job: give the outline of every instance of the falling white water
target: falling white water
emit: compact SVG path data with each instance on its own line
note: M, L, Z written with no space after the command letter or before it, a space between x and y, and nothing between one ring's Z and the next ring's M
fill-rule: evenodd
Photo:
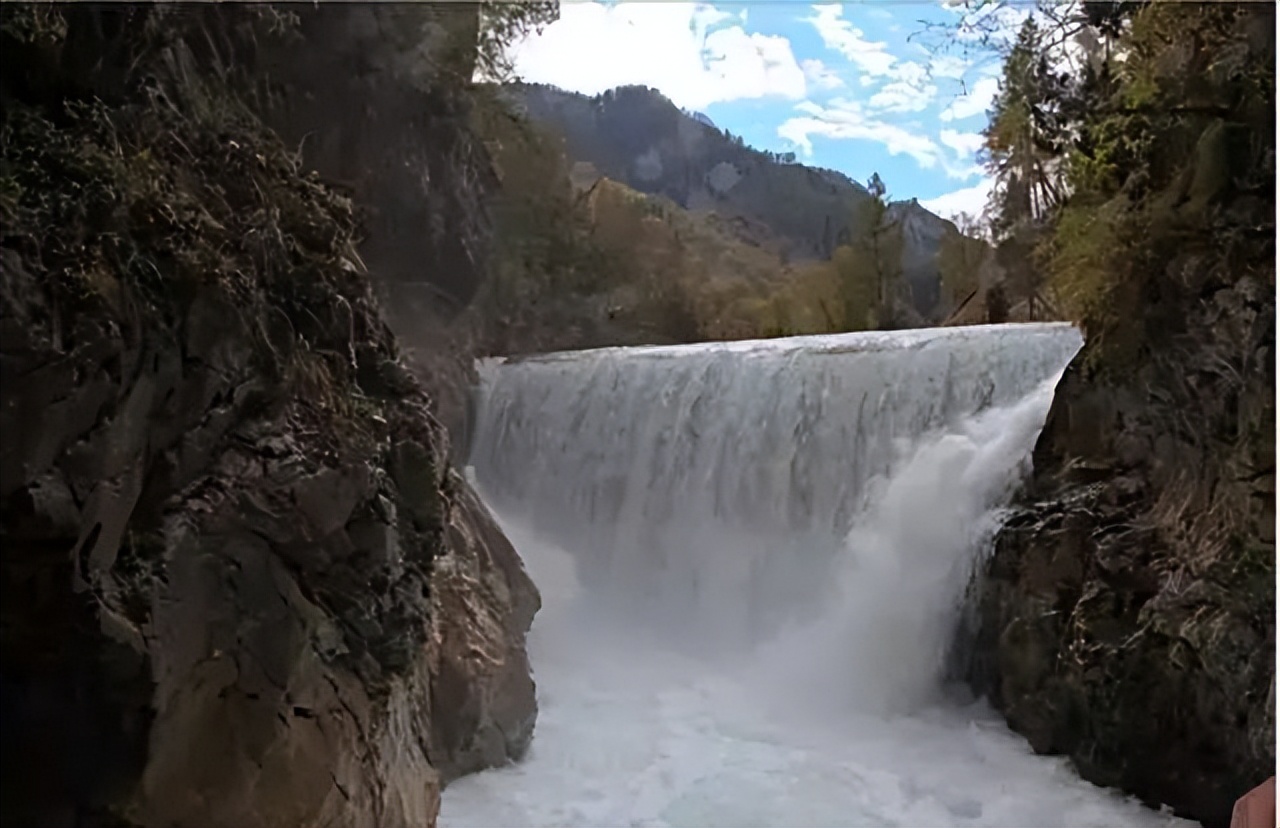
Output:
M529 567L545 598L530 641L541 711L532 749L524 763L456 781L445 793L441 826L1170 825L1173 819L1080 781L1062 761L1036 757L981 704L963 700L942 682L942 667L971 569L1021 473L1051 400L1053 383L1081 342L1069 325L1037 325L915 331L647 349L612 349L485 365L472 461L476 480Z

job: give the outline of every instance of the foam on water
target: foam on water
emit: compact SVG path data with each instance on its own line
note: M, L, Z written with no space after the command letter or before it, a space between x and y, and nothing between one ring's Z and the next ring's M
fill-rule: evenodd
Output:
M650 349L610 349L485 366L473 461L480 488L528 565L545 598L529 641L541 706L534 743L524 763L455 781L444 794L441 826L1168 825L1176 821L1079 780L1063 761L1037 757L982 704L957 698L941 680L968 576L1029 456L1052 397L1054 380L1081 342L1071 327L1045 325L918 331Z

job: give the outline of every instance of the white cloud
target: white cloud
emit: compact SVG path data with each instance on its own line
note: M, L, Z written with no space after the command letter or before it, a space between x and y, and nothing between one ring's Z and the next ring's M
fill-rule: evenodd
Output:
M939 135L941 143L954 151L960 158L965 159L971 158L984 144L984 139L982 135L977 133L962 133L949 129L943 129Z
M838 74L826 66L820 59L807 59L800 62L807 80L814 88L829 90L845 87L845 82Z
M929 79L928 70L920 64L913 61L905 61L897 64L890 73L895 80L917 86L925 84Z
M928 70L919 63L901 60L889 52L887 42L868 40L863 31L855 27L843 17L843 7L839 5L814 5L814 15L806 19L817 31L826 47L839 53L860 71L860 86L868 88L883 84L867 101L867 106L882 112L906 113L923 111L932 103L938 92L937 87L931 83Z
M928 70L918 63L910 61L901 61L892 67L889 74L892 80L869 99L868 104L873 108L888 112L919 112L927 108L937 96L938 88L930 82Z
M930 76L936 78L962 79L971 66L970 61L953 55L939 55L932 57L929 67Z
M954 220L963 214L977 219L984 210L994 182L990 179L984 179L977 184L931 199L920 201L921 205L937 215Z
M620 3L609 6L593 3L564 3L558 21L512 49L517 74L526 81L544 83L587 94L598 94L621 85L640 84L656 88L681 107L697 110L716 102L777 96L797 100L807 95L806 78L786 38L745 32L738 17L702 4L665 2L659 3Z
M936 96L937 90L936 86L928 85L922 88L903 82L892 82L885 85L868 100L868 106L886 112L918 112L926 109Z
M985 114L992 106L999 91L999 82L997 78L988 76L980 79L969 89L968 94L956 97L939 115L940 120L947 122L955 120L962 120L979 115Z
M942 146L927 135L910 130L899 124L890 123L869 113L860 102L837 97L824 106L808 100L798 104L795 109L804 115L788 119L777 128L777 135L797 146L806 156L813 152L812 137L819 136L836 139L865 140L881 144L892 155L908 154L923 170L939 169L950 178L963 179L970 177L981 170L970 163L956 163Z
M708 27L730 20L738 19L733 13L717 9L711 4L699 4L692 10L701 25Z
M816 5L812 7L816 15L804 19L814 26L826 47L838 52L860 69L864 74L864 86L867 79L887 76L897 59L887 51L887 43L867 40L863 32L843 18L843 6L838 5Z

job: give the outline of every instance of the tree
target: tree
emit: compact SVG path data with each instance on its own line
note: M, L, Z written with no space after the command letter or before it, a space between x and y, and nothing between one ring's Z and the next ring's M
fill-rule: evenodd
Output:
M878 201L883 202L886 190L884 183L879 174L874 172L868 182L867 188L872 197Z
M853 331L869 330L877 327L879 318L877 271L874 261L864 245L856 249L847 245L842 245L836 248L832 258L835 267L843 304L843 320L847 329Z
M854 207L850 228L851 243L837 248L833 255L844 297L846 323L852 330L892 327L895 323L895 308L897 296L902 287L901 280L902 239L900 225L890 220L885 185L878 173L872 175L866 187L871 197L861 201Z
M874 273L876 289L875 305L878 327L890 327L894 320L894 301L901 275L902 238L900 225L889 220L887 188L878 173L873 173L868 182L867 189L873 198L862 207L861 223L866 230L871 265Z
M1067 79L1053 72L1041 47L1042 32L1032 17L1024 23L1015 45L1006 62L998 96L988 126L984 131L985 166L996 182L993 194L993 229L997 238L1015 235L1022 225L1041 221L1061 200L1064 192L1061 159L1066 147L1067 132L1059 105L1066 96Z
M1007 322L1009 317L1009 309L1007 296L1002 284L997 283L988 290L985 297L986 311L986 321L990 324L999 324Z
M478 41L477 74L493 81L503 82L511 79L514 68L509 53L509 48L531 34L539 32L559 18L559 0L524 0L520 2L500 2L496 0L483 0L480 4L481 14L481 23Z
M965 233L963 229L946 233L940 243L937 259L943 296L943 307L956 308L978 290L981 268L991 255L991 247L969 228L971 233Z
M1042 280L1034 254L1050 219L1065 195L1064 159L1069 133L1061 103L1068 98L1068 78L1052 71L1044 45L1045 33L1033 18L1026 19L1005 62L1000 88L984 138L985 167L995 182L988 208L992 234L997 241L1000 260L1017 294L1027 303L1029 318L1036 318L1035 299Z

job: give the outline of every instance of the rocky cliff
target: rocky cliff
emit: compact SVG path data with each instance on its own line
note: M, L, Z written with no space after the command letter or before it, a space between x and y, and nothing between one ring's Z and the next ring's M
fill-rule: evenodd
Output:
M441 783L455 776L520 755L529 742L536 710L523 639L540 600L512 547L448 460L448 437L402 360L358 253L357 206L326 185L211 72L199 72L201 41L186 39L182 9L6 6L3 11L4 123L0 139L0 298L0 577L3 817L6 824L192 826L433 825Z
M1034 456L1034 474L1026 497L1001 531L977 593L977 645L968 666L969 679L1039 751L1069 755L1086 779L1130 791L1214 828L1228 826L1234 800L1273 774L1275 758L1275 327L1274 6L1242 4L1198 7L1158 3L1140 8L1131 26L1126 78L1139 79L1096 108L1105 128L1138 149L1116 176L1085 181L1067 210L1056 244L1072 286L1096 290L1088 315L1086 345L1062 379Z
M1074 364L1062 381L1035 455L1035 474L1029 502L1011 516L996 542L978 607L982 627L970 678L1039 752L1069 754L1086 779L1135 792L1154 805L1165 804L1210 826L1227 826L1235 799L1274 772L1275 535L1274 287L1249 281L1212 290L1213 299L1194 312L1176 346L1152 359L1125 382L1103 382L1083 363Z

